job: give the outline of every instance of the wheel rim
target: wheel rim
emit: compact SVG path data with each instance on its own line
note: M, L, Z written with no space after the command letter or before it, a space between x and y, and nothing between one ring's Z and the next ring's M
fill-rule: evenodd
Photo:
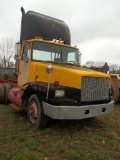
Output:
M29 110L29 114L30 120L32 124L35 124L37 120L37 113L38 115L37 104L35 102L31 102L33 103L31 104Z

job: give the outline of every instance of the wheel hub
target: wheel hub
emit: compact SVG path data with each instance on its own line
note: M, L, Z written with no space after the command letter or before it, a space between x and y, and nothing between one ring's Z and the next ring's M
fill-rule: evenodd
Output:
M38 114L37 110L37 106L35 102L33 102L30 107L29 113L30 119L33 124L35 124L37 119L37 112Z

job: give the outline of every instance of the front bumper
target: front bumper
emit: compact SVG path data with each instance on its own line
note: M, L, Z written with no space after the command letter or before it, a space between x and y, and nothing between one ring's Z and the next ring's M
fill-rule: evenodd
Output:
M49 104L45 102L43 102L43 104L44 114L52 118L53 119L67 119L71 120L90 118L90 117L94 117L102 115L110 114L113 111L114 107L114 101L109 102L111 103L101 104L94 105L80 106L54 106Z

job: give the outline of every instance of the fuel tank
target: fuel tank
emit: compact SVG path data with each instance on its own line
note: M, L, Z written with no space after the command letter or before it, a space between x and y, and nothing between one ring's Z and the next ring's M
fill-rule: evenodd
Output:
M22 96L24 92L24 90L20 88L16 87L13 87L8 93L8 98L10 102L16 105L21 108L22 108Z

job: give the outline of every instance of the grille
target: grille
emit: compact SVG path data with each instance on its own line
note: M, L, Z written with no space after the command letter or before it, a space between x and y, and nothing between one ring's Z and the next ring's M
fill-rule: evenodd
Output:
M91 101L104 100L108 100L109 98L109 80L108 78L104 78L88 77L82 77L82 81L81 96L81 101Z

